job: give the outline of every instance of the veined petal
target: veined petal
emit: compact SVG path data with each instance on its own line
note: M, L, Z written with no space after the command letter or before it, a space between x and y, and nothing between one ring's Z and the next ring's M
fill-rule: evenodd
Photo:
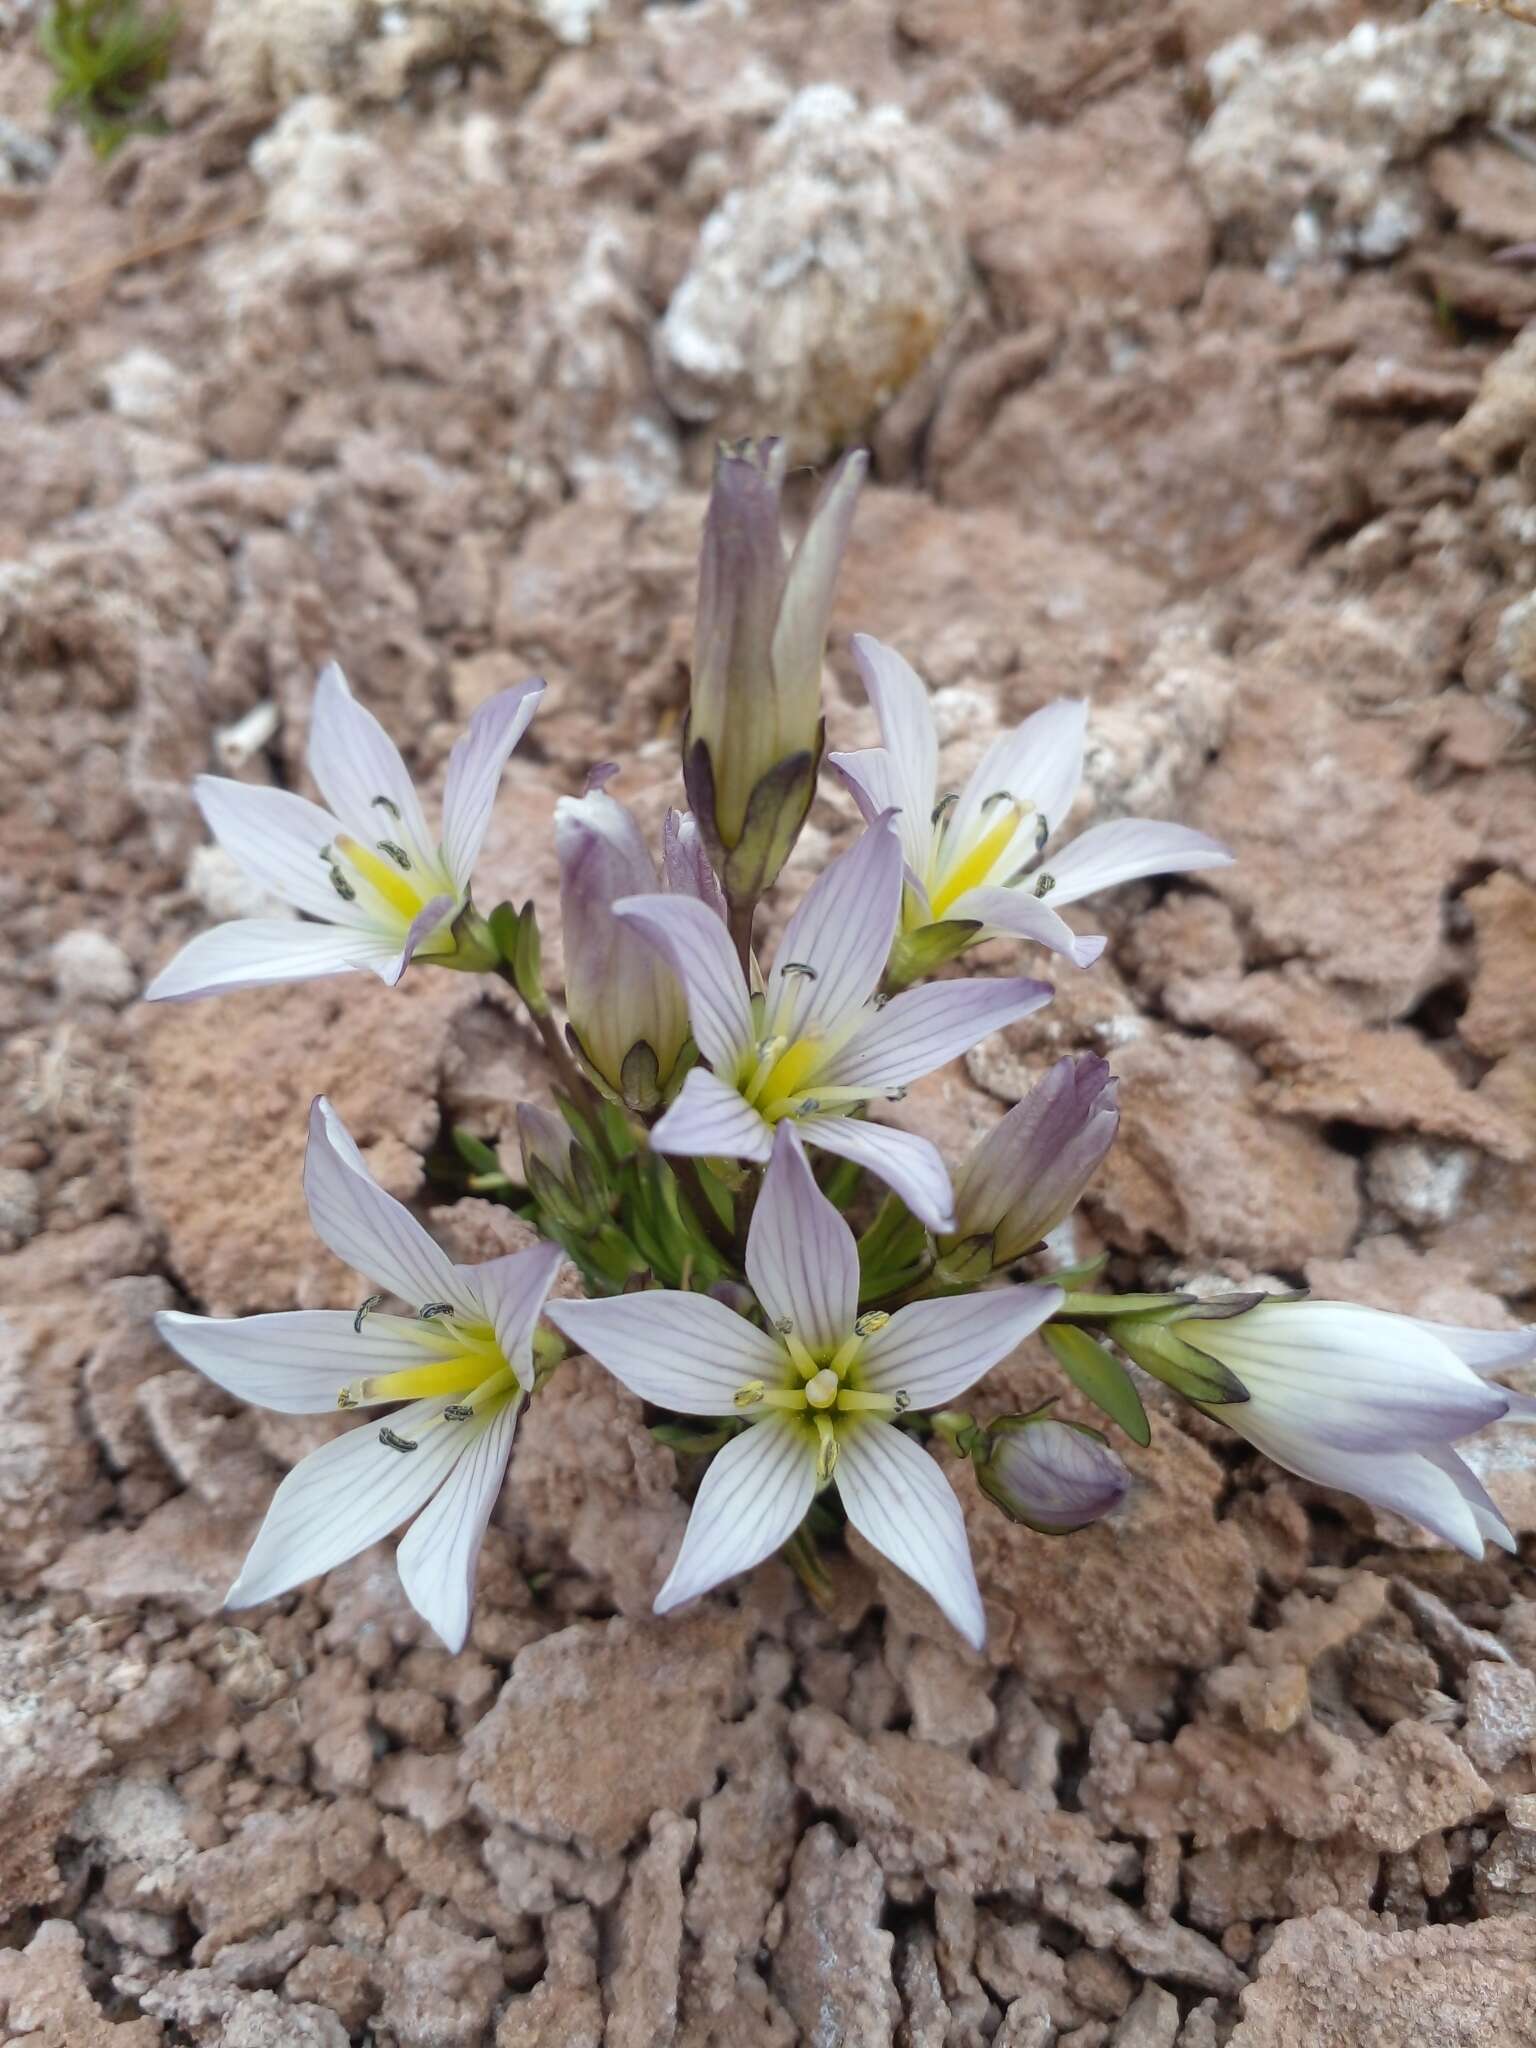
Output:
M502 1485L523 1400L520 1396L502 1403L487 1421L473 1426L458 1461L398 1546L396 1562L401 1584L413 1607L432 1627L452 1654L462 1649L468 1633L475 1580L484 1533Z
M1102 935L1078 935L1047 903L1034 895L1028 879L1015 887L988 886L968 891L947 909L946 918L979 920L987 929L987 935L1000 933L1044 946L1082 968L1090 967L1104 951L1107 941Z
M559 1244L540 1243L519 1252L459 1270L462 1281L477 1292L503 1355L522 1381L532 1339L550 1290L566 1259Z
M693 1033L701 1055L716 1068L730 1068L754 1038L749 993L728 930L718 915L694 897L656 894L624 898L613 903L614 914L645 935L663 953L684 986Z
M916 1302L896 1311L888 1325L866 1340L858 1362L862 1379L874 1391L894 1393L904 1389L916 1409L938 1408L956 1398L1027 1338L1060 1306L1064 1295L1056 1286L1005 1286L965 1295Z
M1484 1383L1443 1342L1412 1321L1345 1302L1269 1302L1227 1320L1188 1319L1177 1326L1178 1336L1228 1365L1250 1392L1246 1410L1272 1418L1277 1427L1326 1443L1336 1451L1373 1456L1449 1443L1504 1415L1510 1398L1502 1389Z
M787 1317L800 1341L813 1353L834 1349L851 1333L858 1307L859 1267L856 1244L849 1226L817 1185L792 1122L784 1121L777 1128L773 1152L750 1223L745 1261L747 1277L770 1324Z
M245 1402L280 1412L303 1414L334 1411L341 1388L360 1377L417 1367L423 1363L422 1346L371 1320L356 1330L352 1311L307 1310L222 1319L161 1310L155 1317L156 1330L170 1347L213 1382Z
M285 790L241 783L228 778L200 774L194 781L194 794L204 819L218 844L258 883L295 907L329 923L368 930L369 920L356 903L341 897L331 880L331 869L322 857L342 828L330 814L303 797Z
M1493 1330L1446 1325L1417 1318L1404 1318L1447 1347L1481 1377L1536 1362L1536 1324L1509 1330Z
M651 1144L659 1153L696 1157L728 1157L764 1163L771 1157L773 1137L769 1124L737 1091L714 1074L695 1067L689 1071L677 1099L652 1129Z
M1017 730L993 740L962 791L951 820L951 835L962 841L978 822L984 802L995 793L1005 792L1018 802L1031 804L1053 833L1059 829L1069 810L1081 779L1083 750L1088 706L1081 700L1060 699L1026 718Z
M339 666L332 661L323 670L316 689L307 754L311 773L332 811L360 841L371 846L386 838L402 844L418 866L431 869L435 850L413 782L398 750L376 717L355 699Z
M894 813L893 822L901 843L906 866L906 880L914 889L925 891L935 831L931 821L932 799L922 810L913 810L893 756L883 746L828 755L829 764L849 790L867 824L874 825L887 813Z
M554 1325L642 1399L682 1414L721 1416L736 1414L735 1396L744 1383L761 1378L777 1383L784 1375L785 1353L774 1339L712 1297L667 1290L654 1290L609 1299L553 1301L546 1310Z
M799 1528L817 1488L815 1439L802 1425L771 1418L755 1424L728 1444L713 1458L696 1497L680 1552L654 1603L656 1613L665 1613L770 1557Z
M356 1556L421 1508L447 1477L466 1444L464 1425L452 1426L437 1421L447 1403L433 1399L418 1401L392 1414L388 1427L401 1438L418 1442L416 1451L402 1454L380 1443L378 1422L370 1421L311 1452L282 1480L236 1582L225 1599L228 1607L247 1607L276 1597Z
M890 1424L876 1419L843 1433L835 1481L849 1521L872 1545L932 1596L946 1617L972 1647L980 1651L985 1641L985 1616L976 1582L960 1503L936 1462L911 1439Z
M881 1009L872 1011L819 1077L828 1086L867 1088L870 1094L901 1087L962 1055L988 1034L1033 1013L1050 1001L1054 991L1050 984L1034 980L968 978L923 985L900 994Z
M1421 1454L1448 1477L1472 1514L1482 1536L1511 1554L1518 1554L1518 1543L1503 1516L1477 1476L1455 1450L1440 1448Z
M376 970L388 986L396 986L412 960L456 908L455 900L443 894L425 903L406 929L403 941L391 961Z
M344 1262L416 1308L449 1301L459 1313L476 1320L480 1304L458 1270L406 1208L377 1184L341 1119L323 1096L312 1104L304 1169L304 1188L315 1233Z
M663 828L663 866L667 892L695 897L723 921L727 916L727 905L721 885L713 869L697 822L691 813L668 809Z
M210 993L322 977L366 969L383 973L399 958L399 938L370 931L284 919L242 919L219 925L195 937L160 971L146 991L146 1000L184 1000Z
M868 635L855 633L850 644L855 662L879 724L883 746L891 760L893 781L902 794L895 800L926 824L937 800L938 742L928 689L899 652Z
M857 449L844 456L827 478L788 566L771 643L771 658L775 684L793 689L800 678L812 679L815 693L806 707L814 724L814 707L819 702L821 671L835 585L847 543L860 488L868 468L868 455Z
M1278 1465L1314 1483L1341 1491L1414 1520L1454 1547L1477 1559L1484 1554L1483 1532L1457 1481L1430 1456L1409 1450L1365 1456L1344 1451L1291 1427L1278 1427L1268 1415L1252 1416L1253 1402L1217 1409L1220 1417Z
M894 937L902 892L903 851L887 817L868 827L856 844L824 869L790 919L768 980L766 1012L770 1030L792 1041L830 1031L863 1006L879 985Z
M532 720L545 687L542 679L534 678L495 694L475 711L466 730L452 748L446 773L443 802L442 862L463 898L469 891L473 870L489 821L505 763Z
M956 1204L960 1235L995 1234L994 1264L1007 1264L1040 1242L1071 1213L1116 1136L1119 1120L1118 1087L1106 1062L1094 1055L1064 1056L1007 1114L972 1153L956 1178Z
M802 1139L864 1167L897 1193L919 1220L936 1233L948 1233L954 1229L953 1191L943 1159L931 1142L908 1132L854 1118L828 1115L797 1120Z
M1049 856L1046 864L1056 883L1051 893L1052 904L1070 903L1107 888L1152 875L1229 866L1234 860L1230 851L1208 835L1178 824L1127 817L1092 826L1071 843Z

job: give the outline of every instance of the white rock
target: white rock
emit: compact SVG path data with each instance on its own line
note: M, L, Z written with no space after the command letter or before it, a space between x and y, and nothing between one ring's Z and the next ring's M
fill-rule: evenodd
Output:
M704 222L690 269L672 299L656 337L657 374L669 403L684 419L718 422L725 431L774 431L786 436L792 461L818 461L859 435L922 365L960 310L968 275L959 222L953 152L940 134L916 127L893 105L865 109L841 86L822 83L798 93L760 144L749 184L730 192Z
M8 1241L13 1244L27 1241L36 1235L41 1223L41 1202L37 1185L31 1175L18 1168L0 1168L0 1241Z
M103 369L102 380L112 410L123 418L140 423L174 423L184 403L185 380L181 372L167 357L152 349L140 346L128 350Z
M138 978L126 953L114 940L99 932L83 928L60 937L50 950L53 975L58 992L68 1000L105 1002L116 1007L131 1001L138 991Z

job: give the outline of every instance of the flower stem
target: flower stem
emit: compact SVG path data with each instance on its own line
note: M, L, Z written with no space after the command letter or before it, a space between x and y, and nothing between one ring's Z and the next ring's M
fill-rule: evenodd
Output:
M750 984L751 974L752 936L757 900L756 895L743 898L727 896L728 926L744 975Z

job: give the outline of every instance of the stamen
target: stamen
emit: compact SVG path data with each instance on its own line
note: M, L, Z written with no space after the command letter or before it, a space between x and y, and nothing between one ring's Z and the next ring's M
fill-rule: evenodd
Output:
M948 792L936 803L931 814L931 823L935 826L940 825L959 802L958 792Z
M835 1471L839 1455L839 1447L833 1423L826 1413L818 1413L814 1418L820 1439L816 1468L818 1480L825 1482L831 1479Z
M1043 812L1038 818L1036 828L1036 857L1043 853L1046 844L1050 836L1051 826Z
M409 855L403 847L392 841L381 840L375 843L379 850L394 861L403 871L410 872L412 865Z
M963 851L940 883L930 894L930 912L935 921L942 919L951 907L970 890L988 884L998 863L1006 856L1030 807L1009 797L1007 792L994 792L982 806L982 816L1002 799L1008 806L997 819L974 836L969 836L968 850Z
M428 1320L452 1314L455 1306L452 1302L429 1302L421 1307L418 1312L418 1320Z
M893 1102L899 1102L905 1099L908 1091L904 1085L884 1091L886 1100Z
M781 974L788 975L792 974L806 977L813 981L818 979L817 971L806 963L796 962L781 963L779 970Z
M759 1404L763 1399L766 1385L760 1380L754 1380L745 1383L738 1388L733 1398L733 1406L744 1409Z
M861 1337L868 1337L876 1334L890 1323L891 1317L887 1311L871 1310L856 1318L854 1330Z
M1007 789L992 791L983 801L980 808L983 815L999 803L1013 801L1011 794ZM1028 805L1020 805L1021 810L1028 809Z
M361 1334L365 1318L380 1306L385 1298L383 1293L374 1293L367 1297L356 1312L353 1323L354 1333Z
M840 1392L836 1405L840 1412L874 1414L887 1416L899 1413L909 1402L909 1397L904 1394L876 1392L844 1387Z
M360 1381L343 1386L338 1392L336 1399L337 1410L346 1411L353 1410L363 1405L365 1396L363 1390L365 1383Z
M442 1412L442 1419L446 1421L459 1422L473 1419L475 1411L472 1405L462 1404L448 1404Z
M792 1330L781 1333L783 1342L791 1360L803 1379L808 1380L814 1377L818 1369L816 1362L803 1342Z
M830 1371L840 1379L853 1362L862 1347L862 1337L855 1332L844 1340L830 1361Z
M329 874L332 885L338 895L344 901L353 903L356 899L356 891L337 866L332 865L329 869Z
M1056 885L1056 878L1048 872L1042 872L1036 879L1033 893L1037 899L1042 899L1052 891Z
M778 1335L787 1337L793 1332L793 1320L786 1315L775 1319L773 1326Z
M371 807L380 807L384 809L398 822L402 819L399 807L388 797L384 795L379 795L371 799Z
M383 1446L402 1453L414 1452L419 1447L416 1441L405 1439L386 1426L379 1430L379 1441Z

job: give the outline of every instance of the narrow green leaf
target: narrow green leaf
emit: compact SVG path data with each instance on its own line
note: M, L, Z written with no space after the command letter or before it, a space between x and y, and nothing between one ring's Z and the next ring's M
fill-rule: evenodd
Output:
M1048 1346L1074 1385L1137 1444L1145 1447L1151 1440L1150 1428L1142 1402L1124 1367L1089 1334L1072 1326L1048 1323L1043 1331Z

